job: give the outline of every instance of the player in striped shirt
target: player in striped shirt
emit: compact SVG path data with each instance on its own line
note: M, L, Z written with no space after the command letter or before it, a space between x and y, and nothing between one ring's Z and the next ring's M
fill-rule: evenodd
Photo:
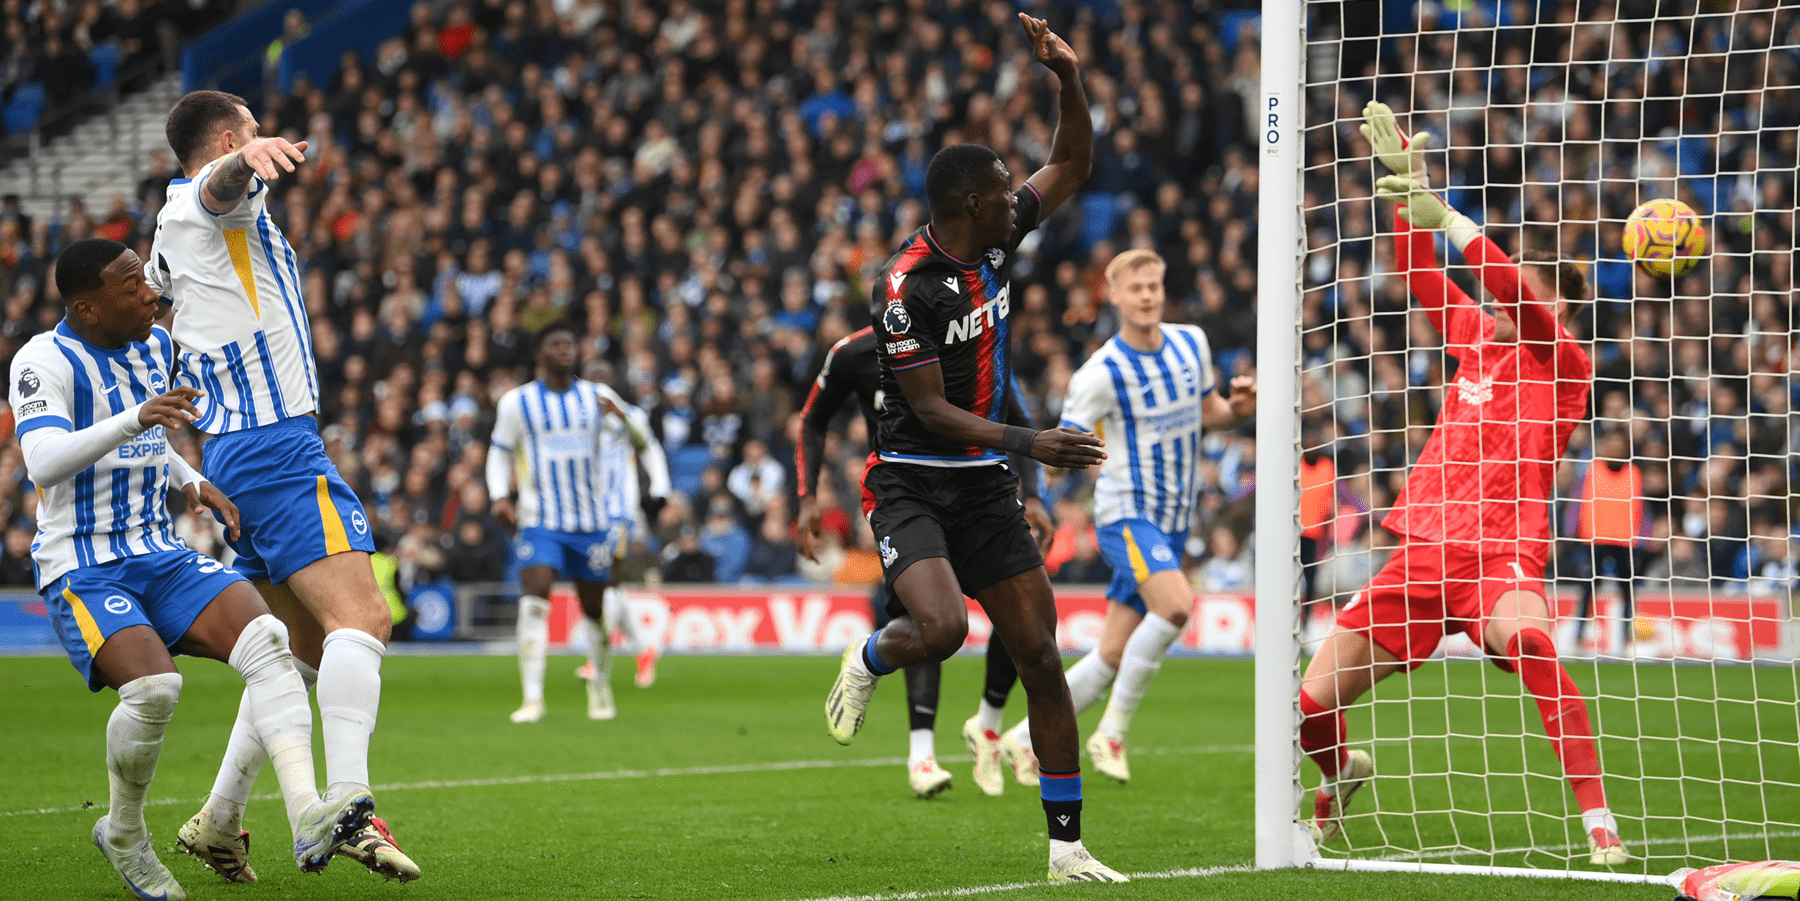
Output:
M165 133L185 175L170 184L144 275L175 306L171 333L180 350L175 381L198 389L196 429L205 434L202 469L243 511L236 567L259 586L272 610L288 625L303 677L316 679L329 797L369 796L368 747L379 709L381 664L392 620L371 568L372 536L364 509L326 454L316 419L319 388L297 257L267 210L271 183L303 162L306 144L258 136L258 126L240 98L211 90L184 95L169 114ZM232 881L254 881L240 824L252 785L266 757L244 712L240 713L221 772L203 809L180 831L184 846L209 849L201 858ZM408 881L419 873L379 819L341 851L384 876Z
M1300 746L1319 766L1325 781L1315 797L1314 823L1322 842L1341 834L1344 807L1375 770L1368 752L1347 749L1343 710L1385 677L1420 666L1447 634L1465 633L1501 670L1517 674L1536 703L1544 728L1578 803L1593 864L1618 865L1630 860L1605 797L1598 752L1582 692L1558 660L1543 579L1553 537L1549 517L1558 463L1587 407L1594 368L1567 326L1588 292L1580 268L1547 255L1522 255L1528 266L1509 259L1476 225L1427 189L1422 134L1408 141L1385 104L1368 104L1362 131L1392 175L1377 180L1377 196L1396 203L1395 265L1458 365L1454 382L1445 386L1439 420L1384 525L1403 542L1375 577L1340 613L1334 630L1308 665L1300 692ZM1441 230L1476 269L1496 312L1487 314L1437 267L1431 231Z
M365 795L321 801L316 790L311 743L311 715L284 628L249 582L211 557L191 551L173 533L165 499L169 484L177 485L196 508L217 510L234 535L239 527L236 507L167 447L166 434L195 421L198 389L167 384L173 346L167 333L153 324L163 311L135 253L110 239L88 239L72 243L57 258L54 278L68 309L64 321L21 347L10 365L16 429L28 475L40 493L39 528L31 550L39 590L71 661L93 691L113 687L120 698L105 731L111 806L93 828L92 839L134 894L147 898L187 897L154 852L143 816L144 799L183 683L170 652L226 661L246 679L244 711L274 760L292 826L296 861L303 870L321 870L338 846L367 824L371 808Z
M1179 564L1200 489L1198 478L1202 429L1230 429L1255 413L1255 379L1241 376L1232 381L1229 401L1215 390L1213 361L1206 336L1198 327L1163 323L1165 261L1153 251L1135 248L1118 255L1106 267L1109 298L1120 310L1121 329L1078 369L1070 381L1060 425L1098 434L1109 448L1094 488L1094 516L1101 552L1114 571L1103 633L1098 646L1069 669L1066 675L1077 714L1090 707L1113 685L1105 716L1084 747L1100 772L1123 783L1130 778L1124 734L1166 652L1185 625L1193 608L1193 593ZM1007 748L1030 747L1028 718L1007 731L1001 742Z
M649 434L626 416L624 400L607 386L575 377L577 342L572 324L558 321L537 335L538 379L509 391L499 399L485 473L496 519L520 526L514 550L522 584L517 630L524 700L510 718L516 723L538 722L544 715L543 685L548 641L549 594L557 578L573 579L583 612L596 632L603 636L604 600L621 538L630 526L631 512L623 506L627 496L616 480L637 477L627 457L646 448ZM617 715L604 660L595 658L596 673L588 679L588 716L599 721ZM592 653L601 654L606 642L595 640Z

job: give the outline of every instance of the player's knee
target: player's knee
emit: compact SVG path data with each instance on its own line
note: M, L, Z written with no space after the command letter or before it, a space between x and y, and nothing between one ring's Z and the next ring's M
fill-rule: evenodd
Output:
M137 718L150 723L166 723L172 718L183 684L183 679L180 673L161 673L141 677L121 687L119 695L121 705L128 706Z
M962 646L967 636L967 622L965 618L960 620L950 619L938 619L918 622L920 639L929 659L940 660L951 656Z
M1543 630L1533 627L1527 627L1518 630L1508 642L1506 650L1507 656L1515 660L1554 660L1558 657L1554 641Z

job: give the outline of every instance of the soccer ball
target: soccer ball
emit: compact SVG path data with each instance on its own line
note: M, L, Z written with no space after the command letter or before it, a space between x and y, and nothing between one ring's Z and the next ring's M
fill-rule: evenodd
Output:
M1695 211L1683 202L1672 199L1655 199L1642 204L1631 213L1624 226L1623 249L1639 271L1654 278L1669 279L1681 276L1693 268L1708 251L1708 240L1706 231Z

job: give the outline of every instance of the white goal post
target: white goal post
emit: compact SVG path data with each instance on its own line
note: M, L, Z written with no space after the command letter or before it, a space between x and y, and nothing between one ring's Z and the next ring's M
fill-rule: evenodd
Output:
M1255 866L1561 878L1664 884L1675 869L1800 855L1800 674L1791 602L1800 584L1800 285L1796 281L1796 127L1800 114L1800 5L1788 0L1672 4L1664 0L1263 0L1259 36L1261 92L1251 119L1259 171L1255 561ZM1372 199L1372 181L1388 173L1355 130L1370 99L1393 106L1403 134L1432 133L1431 184L1507 253L1537 248L1578 263L1592 300L1570 327L1595 369L1589 404L1560 460L1550 515L1555 538L1545 582L1560 661L1588 704L1608 802L1631 860L1610 867L1590 864L1587 829L1529 692L1460 634L1415 672L1393 675L1345 711L1349 747L1372 753L1376 772L1343 820L1345 835L1320 843L1309 825L1321 773L1300 748L1302 670L1338 612L1392 552L1377 528L1429 432L1456 368L1395 269L1393 206ZM1711 241L1694 272L1672 278L1634 271L1621 249L1626 217L1638 203L1675 197L1694 208ZM1334 463L1331 536L1337 567L1320 588L1302 577L1302 462L1355 445L1352 464ZM1624 509L1634 536L1604 556L1596 518L1600 466L1643 480ZM1489 296L1455 249L1436 239L1436 263L1478 303ZM1399 423L1370 412L1384 402L1403 408Z

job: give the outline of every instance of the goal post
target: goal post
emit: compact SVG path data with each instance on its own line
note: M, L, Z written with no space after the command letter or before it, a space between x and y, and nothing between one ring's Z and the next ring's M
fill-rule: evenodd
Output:
M1259 38L1261 87L1251 119L1258 164L1255 765L1256 866L1528 876L1660 884L1679 868L1792 856L1800 830L1800 676L1791 599L1800 588L1800 288L1794 279L1800 118L1800 3L1673 4L1644 0L1439 0L1263 0ZM1322 774L1299 748L1301 671L1343 607L1370 580L1398 542L1380 529L1456 381L1460 362L1422 314L1395 262L1393 206L1372 198L1374 180L1389 173L1356 130L1368 100L1393 106L1404 134L1430 133L1429 185L1507 253L1537 249L1578 264L1592 298L1570 326L1594 370L1586 412L1571 419L1547 513L1555 535L1544 581L1559 662L1585 700L1607 799L1631 860L1610 866L1590 863L1588 828L1538 706L1518 676L1495 667L1475 642L1455 634L1418 671L1391 676L1344 710L1350 748L1371 753L1376 767L1333 840L1317 844L1307 825ZM1627 218L1640 204L1663 197L1686 202L1709 237L1699 263L1686 275L1637 270L1623 250ZM1333 460L1328 525L1302 524L1302 461ZM1479 304L1489 299L1480 275L1438 234L1434 263ZM1630 534L1608 536L1596 496L1631 485L1608 509ZM1302 532L1317 568L1303 579Z

